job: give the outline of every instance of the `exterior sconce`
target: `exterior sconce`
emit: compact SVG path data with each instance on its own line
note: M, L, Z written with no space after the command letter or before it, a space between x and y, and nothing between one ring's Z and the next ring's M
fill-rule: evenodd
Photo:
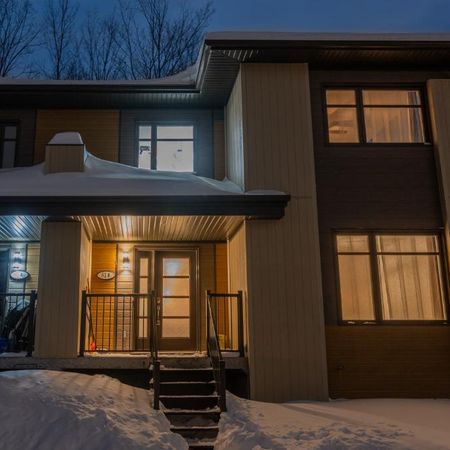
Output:
M122 264L122 268L125 270L129 270L130 268L130 260L129 255L127 251L125 251L124 253L123 251Z
M20 269L23 261L22 260L22 256L20 251L15 251L13 261L12 268L16 270Z

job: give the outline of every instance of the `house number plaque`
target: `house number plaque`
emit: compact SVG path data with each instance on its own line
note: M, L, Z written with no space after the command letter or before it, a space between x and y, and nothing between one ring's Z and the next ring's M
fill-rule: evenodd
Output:
M97 278L101 279L102 280L111 280L115 278L115 273L116 272L104 270L106 271L101 271L97 273Z

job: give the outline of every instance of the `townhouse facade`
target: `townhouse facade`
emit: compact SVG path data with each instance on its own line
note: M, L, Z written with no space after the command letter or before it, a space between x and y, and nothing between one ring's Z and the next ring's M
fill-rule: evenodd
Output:
M450 197L450 80L449 73L450 37L443 35L365 35L282 33L212 33L207 35L196 66L180 75L163 80L114 82L0 80L0 296L3 300L3 324L24 294L37 290L33 358L68 359L88 355L148 352L151 346L149 292L154 292L158 300L158 339L161 352L203 352L208 345L208 295L222 299L215 307L218 341L224 353L237 353L241 365L229 365L245 372L251 398L264 401L313 400L372 397L448 397L450 393L450 345L448 283L448 216ZM15 303L8 303L6 294L13 295Z

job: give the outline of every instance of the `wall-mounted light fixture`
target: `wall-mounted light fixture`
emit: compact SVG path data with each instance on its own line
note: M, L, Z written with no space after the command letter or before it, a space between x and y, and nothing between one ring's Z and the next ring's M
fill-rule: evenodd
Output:
M124 251L122 257L122 269L127 270L131 269L130 268L130 260L128 251Z
M12 264L12 268L16 270L23 268L21 267L23 262L22 257L20 250L16 250L14 253Z

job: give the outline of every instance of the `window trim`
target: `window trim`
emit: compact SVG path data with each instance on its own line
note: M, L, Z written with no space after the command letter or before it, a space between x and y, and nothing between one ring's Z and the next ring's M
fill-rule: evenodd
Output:
M425 229L417 230L409 229L405 230L393 229L332 229L332 247L334 262L334 271L336 291L336 300L337 323L341 326L390 326L394 325L409 326L427 325L446 326L450 326L450 308L449 295L450 289L446 247L444 233L443 229ZM437 239L439 251L439 259L441 264L442 274L442 291L444 307L447 319L442 320L438 319L434 320L391 320L382 318L382 304L379 279L376 246L376 235L435 235ZM346 235L363 235L368 236L370 265L370 270L372 285L373 301L375 320L345 320L342 315L342 302L340 285L337 236L341 234Z
M426 90L423 84L408 84L388 83L384 84L346 83L327 83L321 85L322 122L323 126L323 141L326 147L347 147L351 148L356 147L372 148L403 147L429 148L433 145L430 118L428 108L428 99ZM422 104L410 107L419 107L422 113L425 142L414 143L396 142L367 142L366 135L362 94L363 90L418 90ZM330 142L329 136L328 119L328 106L326 96L326 90L351 90L355 91L355 105L335 105L335 107L351 107L356 108L358 135L360 142ZM391 107L398 108L399 105L369 105L372 107ZM408 107L406 104L399 107Z
M3 144L5 141L4 135L5 133L5 127L10 126L16 126L16 135L15 139L6 139L7 142L11 142L14 141L15 143L14 159L14 163L13 167L17 167L18 153L19 142L20 134L20 122L12 120L1 120L0 123L0 169L3 169Z
M152 148L151 157L151 166L150 170L159 171L156 167L157 157L157 141L164 141L168 142L179 141L193 142L193 172L186 171L178 173L187 173L196 174L196 153L197 131L196 124L191 121L179 121L143 120L135 121L135 144L134 163L136 167L139 167L139 144L141 140L139 137L139 126L151 126L151 144ZM157 139L157 126L188 126L193 128L193 139L168 139L170 138Z

